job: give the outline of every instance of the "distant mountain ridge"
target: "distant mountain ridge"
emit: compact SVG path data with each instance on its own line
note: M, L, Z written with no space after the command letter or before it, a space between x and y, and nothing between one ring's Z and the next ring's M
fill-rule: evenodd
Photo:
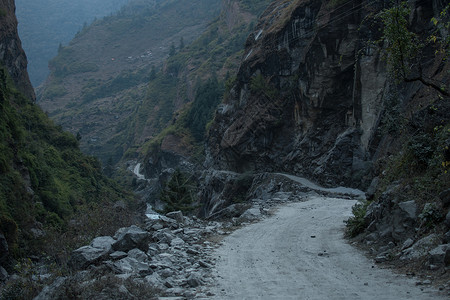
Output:
M28 70L32 84L36 87L43 83L49 73L48 66L48 61L57 54L58 44L67 44L73 37L84 26L91 23L95 18L99 18L116 12L130 0L79 0L75 1L65 0L43 0L39 1L31 0L17 0L16 3L17 8L16 12L19 23L19 32L28 57L29 65Z
M128 155L136 155L142 145L156 137L170 122L174 112L193 100L198 86L215 73L222 80L237 70L243 44L258 15L270 1L200 1L167 1L152 7L147 3L145 7L133 8L134 3L125 7L115 16L107 17L82 31L68 46L60 49L60 54L50 62L52 72L47 82L38 92L39 103L55 121L74 134L78 132L82 135L81 146L83 151L99 156L104 162L111 157L115 162Z

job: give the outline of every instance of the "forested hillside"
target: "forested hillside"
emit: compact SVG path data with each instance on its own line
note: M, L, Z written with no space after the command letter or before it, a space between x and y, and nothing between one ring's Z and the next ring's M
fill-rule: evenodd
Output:
M95 155L106 161L111 158L114 163L125 157L133 157L144 150L140 147L148 141L157 137L160 131L166 127L172 119L173 113L193 101L198 90L207 78L214 74L222 86L225 78L237 70L243 44L257 17L269 1L168 1L161 5L137 10L131 4L116 16L108 17L83 30L68 46L60 49L60 54L50 62L52 72L47 83L39 93L39 103L55 121L74 134L80 133L82 150ZM203 134L206 122L212 118L212 111L221 97L220 89L215 94L212 104L206 107L201 123L197 137ZM93 49L102 49L100 58Z
M14 13L14 1L4 0L0 2L1 17L0 46L2 50L0 58L0 233L1 239L0 260L1 266L12 272L14 266L10 262L25 256L46 254L62 263L67 257L67 251L100 233L115 230L120 224L129 220L127 213L129 207L135 203L133 195L125 192L114 182L103 176L101 164L96 158L82 154L78 147L78 141L75 136L62 130L60 126L55 125L36 104L26 72L26 61L21 61L24 55L17 32L17 23ZM116 211L112 208L119 200L122 205L122 212Z

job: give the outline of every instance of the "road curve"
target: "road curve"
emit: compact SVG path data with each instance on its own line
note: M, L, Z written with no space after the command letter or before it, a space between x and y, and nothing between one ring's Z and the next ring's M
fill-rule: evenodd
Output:
M356 201L312 196L308 201L288 204L279 208L274 216L240 229L228 236L214 254L217 259L213 273L218 283L212 290L215 299L318 299L384 299L435 299L446 299L436 294L435 290L427 289L421 291L420 287L415 286L415 281L402 275L395 275L391 271L378 268L359 251L343 239L343 222L351 213L351 208Z

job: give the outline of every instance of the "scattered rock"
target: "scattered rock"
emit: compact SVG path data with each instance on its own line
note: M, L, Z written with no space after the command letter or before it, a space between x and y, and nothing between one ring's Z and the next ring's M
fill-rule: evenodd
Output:
M153 272L149 265L132 257L126 257L124 258L119 260L114 263L113 265L117 274L137 274L144 277L145 276L152 274Z
M192 287L197 287L202 284L202 282L200 276L196 273L192 273L187 280L187 283Z
M376 177L372 179L371 183L366 192L366 198L370 200L371 199L373 198L377 189L379 182L379 177Z
M443 266L448 266L450 263L450 244L443 244L445 245L440 245L435 248L429 252L430 258L429 256L429 261L430 265Z
M439 197L441 200L444 207L446 207L450 206L450 189L449 189L442 191L439 195Z
M401 202L398 204L401 210L405 212L410 219L415 219L416 217L417 206L415 202L416 201L410 200L412 201Z
M445 223L449 229L450 227L450 209L449 211L446 215L445 219Z
M118 240L111 247L116 251L122 251L126 252L135 248L142 249L140 250L146 251L148 250L149 234L148 232L134 225L127 228L122 228L117 231L115 237Z
M261 218L261 212L259 207L252 207L248 209L238 218L238 222L249 222L257 220Z
M443 237L443 243L446 244L450 243L450 230L446 232Z
M7 280L8 276L8 274L6 270L1 266L0 267L0 282L3 282Z
M71 265L76 269L83 269L92 264L96 263L110 253L112 248L112 244L116 241L112 237L106 236L98 237L93 240L90 245L81 247L73 251L71 259Z
M116 260L126 257L128 254L122 251L116 251L114 252L109 255L112 258L110 259Z
M43 300L54 299L58 299L58 295L63 297L59 299L63 299L64 297L63 296L65 295L61 295L61 286L65 283L66 279L66 277L58 277L51 285L45 286L39 294L40 295L36 296L33 300Z
M425 237L421 239L415 243L410 247L402 251L402 255L400 258L401 260L416 259L424 256L428 254L428 253L439 238L436 234L432 234L430 235Z
M410 238L408 238L403 244L401 250L403 250L412 246L414 242L414 240Z
M175 220L179 223L183 223L184 221L183 215L181 211L173 211L175 212L170 212L166 214L167 217Z

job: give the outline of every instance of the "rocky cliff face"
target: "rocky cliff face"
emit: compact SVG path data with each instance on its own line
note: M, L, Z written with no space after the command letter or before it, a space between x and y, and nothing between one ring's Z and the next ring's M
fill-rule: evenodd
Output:
M363 22L370 15L384 8L384 1L374 1L368 4L361 1L349 1L335 6L329 1L298 0L294 1L274 1L262 16L252 35L248 38L242 63L236 81L227 98L219 109L209 135L210 164L218 168L239 171L283 171L306 176L327 185L344 185L365 188L371 181L372 163L380 143L377 133L383 110L383 104L392 94L379 48L367 42L379 39L379 25L375 22ZM438 3L419 3L412 5L417 24L432 17ZM410 85L404 88L400 98L408 99L420 89L420 85Z
M8 70L16 85L25 95L31 99L35 99L35 95L27 73L27 59L25 53L22 48L21 42L18 35L17 28L17 20L15 14L15 4L14 0L0 0L0 61Z

